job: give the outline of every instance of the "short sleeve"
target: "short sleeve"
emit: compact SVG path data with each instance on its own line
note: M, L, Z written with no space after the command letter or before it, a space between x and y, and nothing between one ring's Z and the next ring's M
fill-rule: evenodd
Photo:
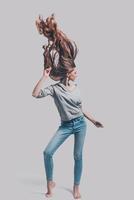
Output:
M45 97L49 95L53 96L53 92L54 94L53 90L53 86L51 85L46 87L42 89L41 88L39 95L35 98L40 98Z

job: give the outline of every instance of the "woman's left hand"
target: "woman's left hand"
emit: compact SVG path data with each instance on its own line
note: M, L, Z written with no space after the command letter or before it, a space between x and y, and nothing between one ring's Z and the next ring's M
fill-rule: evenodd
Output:
M99 122L98 121L94 121L93 123L96 127L100 127L103 128L104 126Z

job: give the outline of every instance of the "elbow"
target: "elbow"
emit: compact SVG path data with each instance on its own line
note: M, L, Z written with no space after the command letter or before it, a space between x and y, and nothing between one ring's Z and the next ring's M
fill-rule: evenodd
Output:
M36 98L41 98L42 96L42 92L41 94L42 90L41 89L38 93L34 91L32 92L32 96Z
M32 92L32 96L36 98L38 98L38 95L33 93Z
M84 116L86 115L85 112L85 110L84 112L82 108L81 110Z

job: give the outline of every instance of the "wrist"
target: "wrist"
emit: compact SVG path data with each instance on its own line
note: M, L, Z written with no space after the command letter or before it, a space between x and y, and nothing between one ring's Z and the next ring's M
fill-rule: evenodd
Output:
M45 80L49 77L45 76L42 76L41 80L42 79Z
M91 119L93 120L90 121L94 124L95 124L96 120Z

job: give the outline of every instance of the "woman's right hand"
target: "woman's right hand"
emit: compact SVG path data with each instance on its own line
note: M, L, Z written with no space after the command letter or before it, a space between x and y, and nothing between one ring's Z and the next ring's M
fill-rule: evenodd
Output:
M48 78L51 70L53 68L51 67L44 69L43 72L43 77Z

